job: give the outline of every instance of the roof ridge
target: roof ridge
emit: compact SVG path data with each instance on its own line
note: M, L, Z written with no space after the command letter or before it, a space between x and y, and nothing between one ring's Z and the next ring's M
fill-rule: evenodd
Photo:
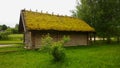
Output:
M38 12L38 10L36 11L32 11L31 9L29 10L24 9L20 11L23 12L27 12L25 11L30 12L42 14L46 14L49 15L53 16L66 17L76 19L83 20L75 17L74 17L66 15L64 15L54 14L52 11L52 14L51 14L47 12L45 13L41 10L41 12Z

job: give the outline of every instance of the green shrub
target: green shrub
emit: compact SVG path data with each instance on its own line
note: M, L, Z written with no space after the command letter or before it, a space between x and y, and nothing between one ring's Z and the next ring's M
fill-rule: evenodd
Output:
M66 43L69 41L70 41L70 37L68 36L63 36L63 37L60 42L64 45Z
M41 50L45 52L49 52L50 54L50 50L52 45L53 40L50 36L49 34L47 35L43 35L42 39L41 37L42 42L41 40L42 44Z
M59 61L64 60L65 56L65 51L64 47L63 47L65 43L69 41L71 39L67 36L68 37L64 36L62 39L62 40L55 42L53 42L53 38L51 38L49 34L47 35L42 37L42 46L41 50L45 52L48 52L51 56L52 54L52 56L55 61Z
M51 48L51 55L52 55L54 60L57 61L59 61L64 60L65 56L65 49L63 47L63 43L59 42L54 42Z

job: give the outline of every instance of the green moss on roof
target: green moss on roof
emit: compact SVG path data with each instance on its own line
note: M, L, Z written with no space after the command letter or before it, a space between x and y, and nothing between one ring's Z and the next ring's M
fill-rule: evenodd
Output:
M52 30L67 31L95 31L94 28L90 27L87 23L82 20L75 18L66 16L62 16L54 15L43 13L34 12L25 10L26 11L22 11L23 15L24 15L25 25L28 30Z

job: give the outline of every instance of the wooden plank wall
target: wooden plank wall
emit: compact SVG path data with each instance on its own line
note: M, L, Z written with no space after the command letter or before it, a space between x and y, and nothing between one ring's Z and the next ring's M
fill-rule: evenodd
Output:
M55 41L61 40L61 39L64 35L68 36L66 35L70 36L70 40L71 39L68 43L67 42L65 46L72 46L83 45L87 45L88 43L88 36L87 35L89 34L85 33L68 33L56 32L46 32L36 31L32 31L31 35L32 34L31 36L33 37L31 37L32 41L32 46L36 48L42 47L41 46L41 40L42 36L48 34L49 33L50 35L54 40ZM27 42L30 42L30 40L27 40ZM30 45L30 43L26 43L29 45ZM28 37L30 38L30 34Z

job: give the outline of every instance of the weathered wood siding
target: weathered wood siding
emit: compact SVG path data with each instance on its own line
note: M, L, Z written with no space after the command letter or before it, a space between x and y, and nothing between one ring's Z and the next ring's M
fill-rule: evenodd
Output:
M24 39L25 37L24 41L25 40L24 42L26 46L24 47L28 49L29 49L33 47L32 45L31 38L31 32L28 31L23 34L25 34Z
M87 34L73 34L69 35L71 40L67 43L66 42L66 46L74 46L83 45L87 45Z
M43 32L45 33L38 31L33 31L31 37L32 35L32 44L34 48L34 45L36 49L37 48L41 47L41 42L42 40L41 39L43 36L49 34L47 32ZM52 37L54 41L58 41L59 39L57 33L49 33L51 37Z
M70 41L64 45L67 46L72 46L83 45L87 45L88 44L88 40L87 33L77 33L71 32L73 33L66 33L68 32L65 33L61 32L46 32L36 31L32 31L31 33L32 38L31 36L32 41L31 39L32 42L31 45L32 43L32 47L38 48L42 46L41 44L41 40L42 36L48 34L49 33L50 35L53 39L55 41L61 40L61 38L65 35L70 37ZM29 35L29 36L25 36L28 38L29 37L30 38L30 35L31 34L27 34L25 35ZM30 39L29 39L27 39L27 42L30 42ZM31 46L30 43L25 43L27 44Z

